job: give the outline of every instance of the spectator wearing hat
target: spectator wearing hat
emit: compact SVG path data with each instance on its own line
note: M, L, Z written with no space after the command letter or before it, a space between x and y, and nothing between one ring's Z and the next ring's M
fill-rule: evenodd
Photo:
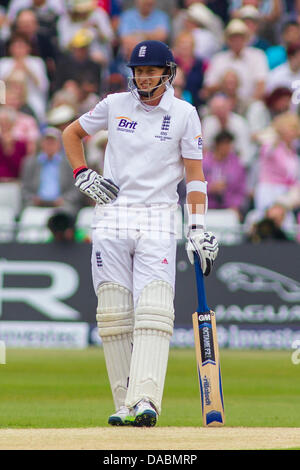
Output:
M47 122L49 126L56 128L62 132L69 124L75 120L77 116L76 111L72 105L68 104L61 104L50 109L47 114Z
M81 198L75 188L72 172L62 150L61 132L57 128L47 127L43 133L41 141L41 151L36 155L27 158L22 166L21 179L21 189L23 208L29 206L52 207L63 209L67 212L75 214L80 207L81 202Z
M283 12L284 6L282 0L231 0L230 10L230 14L232 18L239 17L239 10L244 6L251 5L258 9L262 22L265 27L270 24L272 25L279 20Z
M287 49L287 61L271 70L269 73L267 81L267 92L270 92L276 88L281 87L293 88L293 83L300 80L300 43L297 44L289 45Z
M187 27L186 21L192 20L197 22L198 28L200 26L213 34L217 44L223 43L223 35L224 25L222 19L210 8L215 6L215 2L205 2L197 0L184 0L181 3L182 7L178 9L177 13L172 16L172 32L171 36L173 42L178 34ZM223 6L226 2L222 2Z
M248 46L255 47L264 51L271 47L271 43L262 36L260 34L261 22L261 18L259 10L252 5L245 5L241 9L237 11L238 17L245 23L249 30L249 35Z
M208 60L217 52L221 50L223 43L223 38L215 35L214 32L212 17L212 13L201 3L194 3L188 7L183 30L191 31L193 35L195 44L194 51L196 58Z
M54 91L61 89L65 84L68 81L72 80L76 82L88 81L94 84L95 92L100 93L101 66L91 58L89 51L89 47L93 40L93 35L89 29L83 29L76 32L69 45L69 51L62 54L57 64L57 68L55 80L53 87Z
M204 77L204 81L206 96L210 96L220 89L221 80L226 70L230 69L236 71L239 77L240 82L239 97L249 103L254 99L259 99L264 95L266 82L269 70L265 53L261 50L247 45L249 38L249 30L245 23L239 19L232 19L225 30L226 42L229 49L217 53L213 56Z
M108 13L102 8L98 6L96 0L70 0L68 4L68 9L66 14L61 16L57 24L58 36L60 49L63 51L68 51L70 44L74 37L79 31L88 30L92 36L92 40L89 44L89 54L92 60L106 67L112 58L112 46L115 36Z
M203 165L208 185L207 187L208 199L208 208L217 209L226 209L228 208L236 210L240 217L246 202L246 174L245 169L239 158L234 151L234 136L226 130L223 130L215 136L212 149L204 154Z

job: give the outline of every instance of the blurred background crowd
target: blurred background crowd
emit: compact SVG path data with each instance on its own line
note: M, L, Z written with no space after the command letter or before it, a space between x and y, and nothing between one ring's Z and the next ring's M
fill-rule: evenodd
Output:
M56 0L1 0L0 5L0 210L5 223L5 217L21 222L27 209L49 208L46 225L54 238L86 239L77 228L78 214L91 207L91 202L82 197L74 186L73 176L63 152L61 133L68 124L85 112L93 108L99 100L108 94L127 90L127 78L130 72L126 65L133 47L143 39L163 40L171 47L178 67L174 87L176 96L193 104L197 109L202 122L204 149L204 170L208 185L209 210L218 214L230 214L243 229L244 239L254 242L273 239L300 241L298 232L300 199L300 0ZM103 130L84 141L88 165L101 173L108 133ZM178 186L180 207L185 203L185 182Z

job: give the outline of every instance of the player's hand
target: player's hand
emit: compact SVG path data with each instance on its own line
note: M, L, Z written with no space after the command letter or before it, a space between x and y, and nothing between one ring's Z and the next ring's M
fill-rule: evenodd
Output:
M77 175L75 181L75 186L84 194L88 196L92 199L99 204L107 204L113 202L117 197L119 191L119 187L114 184L111 180L104 178L95 171L90 169L86 169Z
M202 271L205 276L209 275L211 271L215 260L219 251L218 242L216 238L212 232L205 232L201 230L192 230L188 235L188 241L186 245L186 249L188 257L191 263L194 264L194 253L198 255L201 265Z

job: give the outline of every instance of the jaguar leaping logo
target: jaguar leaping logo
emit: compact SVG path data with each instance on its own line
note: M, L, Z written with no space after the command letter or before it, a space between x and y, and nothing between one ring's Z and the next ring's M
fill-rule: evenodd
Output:
M219 279L226 284L231 291L244 290L250 292L274 292L283 300L289 302L295 302L300 301L300 283L292 279L270 270L253 264L237 262L229 262L220 267L216 274Z

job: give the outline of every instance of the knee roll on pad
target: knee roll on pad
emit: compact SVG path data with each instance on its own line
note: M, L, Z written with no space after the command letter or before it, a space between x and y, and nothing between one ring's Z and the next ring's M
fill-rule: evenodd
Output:
M173 304L174 294L172 286L164 281L157 280L152 282L145 287L142 292L138 301L135 316L135 331L143 329L144 330L157 330L172 335L173 331L174 317L174 308Z
M105 337L132 333L134 321L133 310L133 300L132 293L124 287L115 283L105 283L100 285L97 292L98 298L98 302L96 318L100 337L105 339Z

